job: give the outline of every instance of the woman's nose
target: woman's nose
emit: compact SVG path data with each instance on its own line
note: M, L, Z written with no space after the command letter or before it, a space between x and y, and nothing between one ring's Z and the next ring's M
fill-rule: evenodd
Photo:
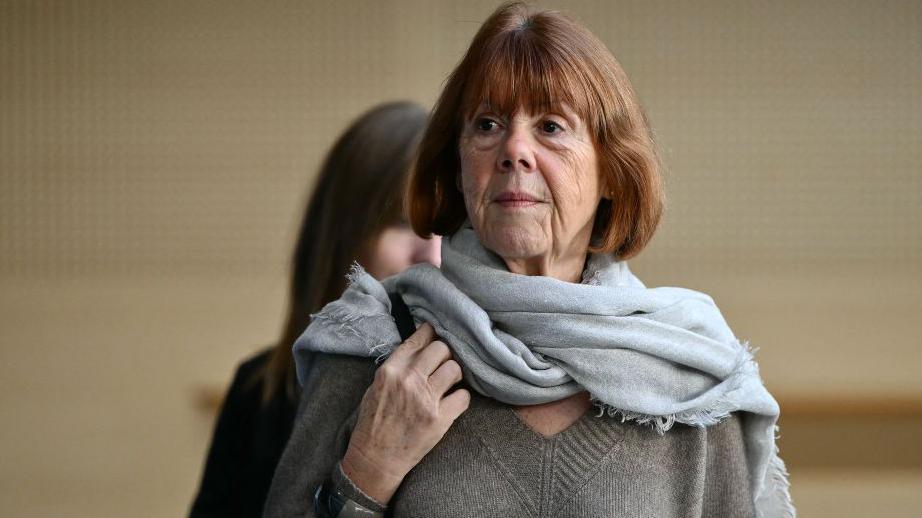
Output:
M534 170L535 163L534 154L534 145L533 138L524 126L517 124L511 124L504 141L498 159L498 165L501 171L506 172L513 172L517 170L521 170L526 173Z

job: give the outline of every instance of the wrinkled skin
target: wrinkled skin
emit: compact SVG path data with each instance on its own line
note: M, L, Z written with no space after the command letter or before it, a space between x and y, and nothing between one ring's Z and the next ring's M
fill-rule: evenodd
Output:
M587 128L577 115L564 104L556 112L526 113L521 109L508 116L495 113L483 104L465 124L459 143L461 184L468 215L482 244L503 258L510 271L530 275L543 275L577 282L583 268L596 210L602 197L602 185L595 148ZM532 200L503 200L504 194L516 193Z

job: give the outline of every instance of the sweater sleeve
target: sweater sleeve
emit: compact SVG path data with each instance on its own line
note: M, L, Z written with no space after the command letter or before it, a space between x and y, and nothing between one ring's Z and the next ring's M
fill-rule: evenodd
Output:
M755 517L754 502L750 490L749 473L742 432L741 419L745 418L745 414L734 413L721 422L708 428L705 485L702 516L726 516Z
M332 476L347 447L349 434L346 429L367 388L372 382L376 366L373 359L339 355L319 354L312 358L310 370L302 388L302 397L293 431L276 470L266 503L264 518L313 517L313 493L317 487Z

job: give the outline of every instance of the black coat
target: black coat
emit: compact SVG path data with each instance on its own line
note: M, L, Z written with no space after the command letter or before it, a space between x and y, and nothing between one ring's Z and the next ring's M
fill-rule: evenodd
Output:
M271 354L270 348L243 362L238 368L217 420L200 487L190 510L190 518L221 517L260 517L273 474L292 429L298 401L290 401L281 394L263 406L261 401L263 384L261 379L254 383L255 373L263 369Z

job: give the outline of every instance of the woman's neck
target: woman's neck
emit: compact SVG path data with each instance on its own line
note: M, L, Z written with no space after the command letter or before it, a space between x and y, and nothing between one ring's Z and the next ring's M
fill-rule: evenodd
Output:
M587 257L585 253L571 254L561 257L555 257L551 255L526 258L503 258L508 270L513 273L532 276L545 276L568 282L579 283L581 280Z

